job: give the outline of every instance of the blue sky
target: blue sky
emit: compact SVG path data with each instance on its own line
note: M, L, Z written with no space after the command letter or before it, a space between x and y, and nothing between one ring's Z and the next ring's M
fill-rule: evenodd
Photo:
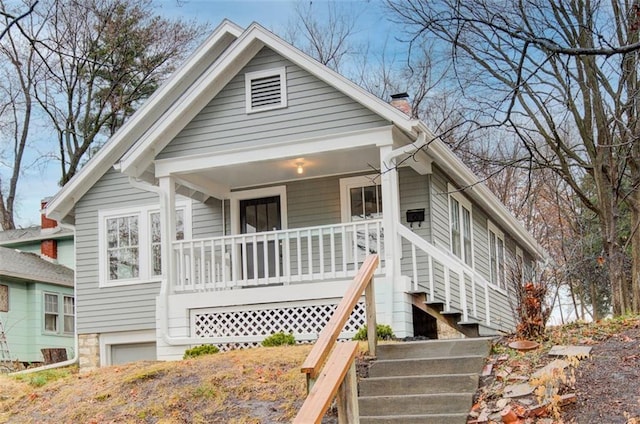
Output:
M287 25L295 16L295 2L288 0L238 0L232 1L224 0L156 0L157 13L166 16L177 17L209 23L213 29L225 18L229 19L244 28L254 21L281 36ZM39 225L40 220L39 213L41 199L54 195L59 189L57 184L60 174L57 163L52 162L38 166L30 166L25 170L19 182L16 211L16 226L25 227L31 225ZM340 5L358 11L359 17L355 43L368 42L373 48L381 49L384 44L389 51L399 47L394 38L397 34L391 34L392 24L385 19L382 0L337 0ZM320 17L327 6L327 0L312 0L313 9L317 9Z

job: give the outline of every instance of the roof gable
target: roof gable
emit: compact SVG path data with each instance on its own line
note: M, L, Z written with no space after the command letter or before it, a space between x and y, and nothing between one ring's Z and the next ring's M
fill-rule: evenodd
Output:
M161 117L169 106L173 104L183 93L233 42L242 33L242 29L232 22L226 20L221 23L205 41L185 62L134 114L109 140L98 152L49 202L45 208L47 216L63 223L71 212L76 202L111 168L157 119Z

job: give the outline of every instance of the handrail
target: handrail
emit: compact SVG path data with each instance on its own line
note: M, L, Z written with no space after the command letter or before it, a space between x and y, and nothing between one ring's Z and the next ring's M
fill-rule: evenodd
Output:
M359 420L357 397L357 380L354 360L358 345L354 342L336 344L339 335L364 290L365 296L368 333L369 353L375 357L377 347L375 302L373 276L379 261L378 255L374 254L366 258L341 301L324 328L302 366L301 371L306 374L309 394L295 419L294 424L320 423L332 399L337 395L339 423L357 424ZM322 367L328 355L328 362Z
M378 255L373 254L367 257L354 278L353 282L349 288L327 324L321 332L317 340L302 366L302 372L308 374L312 379L317 377L321 367L336 341L338 336L364 290L370 284L379 261ZM375 354L375 346L369 346L371 356ZM375 334L375 328L368 325L369 333Z
M310 391L306 400L293 421L294 424L301 424L320 423L324 414L339 391L341 385L351 368L358 348L358 343L353 341L342 343L338 343L330 356L324 369L326 370L320 375L316 383ZM354 417L351 417L345 422L352 423L358 419ZM357 385L356 383L355 394L357 399Z

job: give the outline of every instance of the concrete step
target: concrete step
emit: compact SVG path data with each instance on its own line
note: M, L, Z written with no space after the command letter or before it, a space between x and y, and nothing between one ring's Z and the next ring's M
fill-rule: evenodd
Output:
M457 414L424 414L420 415L388 416L374 416L360 417L360 423L363 424L466 424L467 420L467 413L459 413Z
M464 374L478 372L482 369L484 362L484 356L479 355L473 356L453 356L434 358L418 359L408 359L378 360L373 363L369 369L369 377L375 377L410 376L424 375L459 374Z
M367 378L360 381L359 392L361 396L407 395L420 394L433 394L440 393L445 387L448 392L463 393L469 393L473 394L477 390L479 377L477 373L470 373L468 374L456 374L429 376L417 376L387 377Z
M491 338L466 338L462 339L456 339L434 340L385 344L379 344L377 353L378 359L398 359L421 358L429 358L451 356L480 355L485 356L489 353L491 342Z
M442 393L438 394L407 395L393 396L364 396L359 398L359 408L361 417L374 416L399 416L433 414L458 414L469 411L472 405L472 393Z

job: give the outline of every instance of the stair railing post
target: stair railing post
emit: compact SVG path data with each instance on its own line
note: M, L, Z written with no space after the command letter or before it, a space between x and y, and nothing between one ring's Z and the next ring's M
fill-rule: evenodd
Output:
M365 298L366 318L368 346L370 356L376 356L377 344L377 333L376 310L374 280L373 276L371 279L365 289Z
M350 368L340 386L336 397L338 414L338 424L359 424L358 390L357 389L357 378L355 361L352 361Z

